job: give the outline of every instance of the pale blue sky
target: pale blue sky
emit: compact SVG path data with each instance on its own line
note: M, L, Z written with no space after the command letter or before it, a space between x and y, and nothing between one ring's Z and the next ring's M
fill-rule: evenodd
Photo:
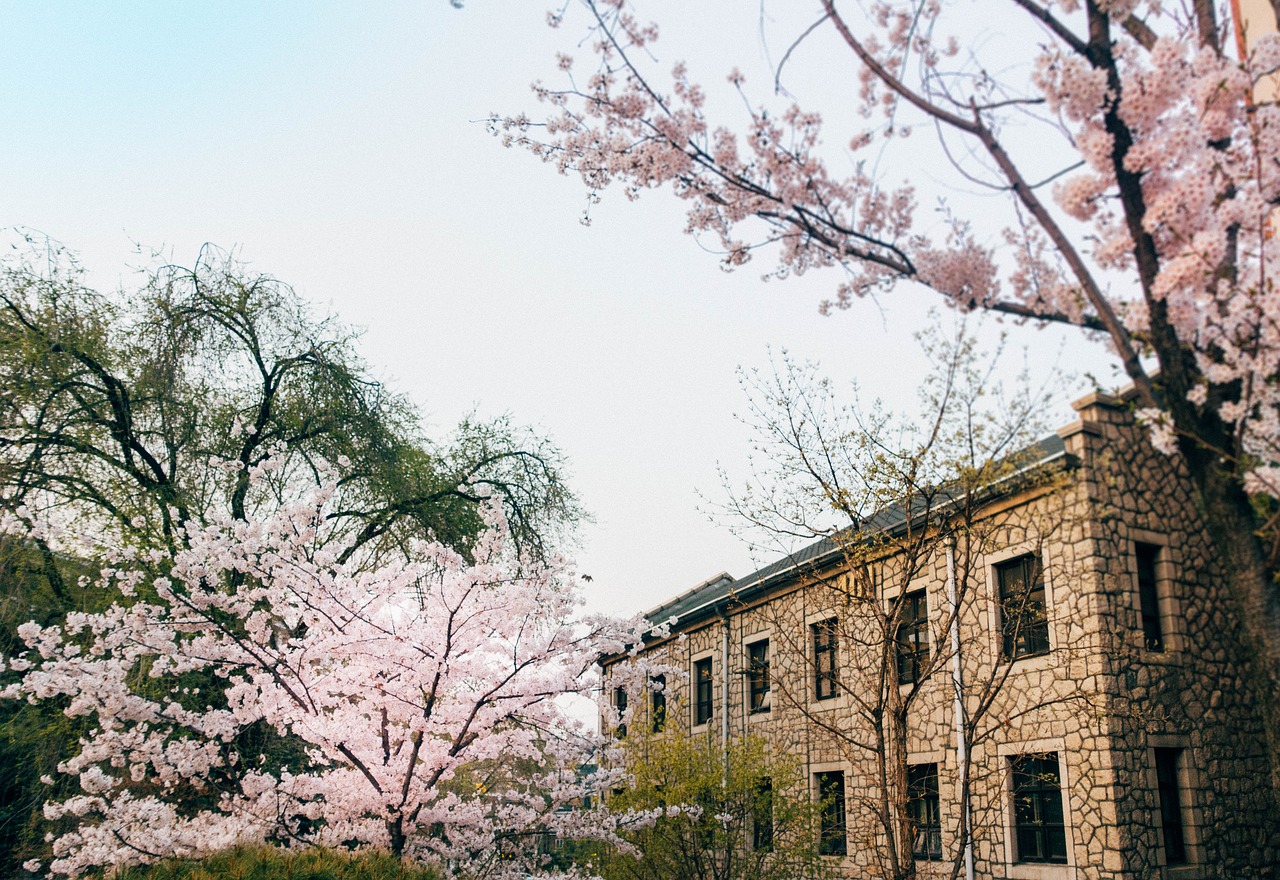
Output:
M366 3L73 3L0 0L0 226L27 225L77 249L98 283L110 287L127 274L134 240L189 262L202 242L239 247L243 256L366 332L362 351L377 370L419 402L439 433L474 407L484 416L505 412L550 434L571 457L577 488L598 521L582 532L581 569L593 575L593 608L640 611L724 569L740 577L755 565L745 548L698 510L697 490L719 499L716 463L745 476L745 435L732 416L743 407L734 367L765 364L769 344L821 362L835 379L859 375L866 390L895 400L910 396L924 366L908 339L930 298L909 292L827 319L815 307L836 283L831 275L762 284L758 266L728 276L686 235L679 204L656 192L632 205L615 194L595 209L591 227L581 226L582 188L523 153L503 149L478 120L494 111L534 110L529 82L555 76L554 51L582 54L569 31L547 29L542 2L475 0L457 11L444 0ZM771 47L762 47L755 4L662 2L655 11L678 10L669 59L686 55L717 82L736 63L761 83ZM1023 331L1040 370L1051 370L1057 335ZM830 79L825 68L796 66L794 85L802 91ZM1103 358L1088 363L1106 378Z

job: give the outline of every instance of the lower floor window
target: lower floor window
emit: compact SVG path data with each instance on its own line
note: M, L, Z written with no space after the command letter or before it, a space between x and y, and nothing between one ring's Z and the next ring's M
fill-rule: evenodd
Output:
M1014 825L1017 861L1025 862L1067 864L1066 838L1058 753L1016 755L1011 761Z
M752 841L753 849L758 852L768 852L772 850L774 833L772 780L768 777L763 777L757 782L752 807Z
M1179 766L1183 750L1175 748L1156 748L1154 752L1157 775L1161 822L1166 862L1171 865L1186 864L1188 860L1182 812L1182 798L1179 781Z
M942 850L940 804L938 781L938 767L936 763L912 765L908 766L908 810L912 826L913 846L913 857L918 860L942 860Z
M845 816L845 788L844 773L840 771L828 771L815 774L817 793L819 798L820 824L819 853L823 855L845 855L847 851Z

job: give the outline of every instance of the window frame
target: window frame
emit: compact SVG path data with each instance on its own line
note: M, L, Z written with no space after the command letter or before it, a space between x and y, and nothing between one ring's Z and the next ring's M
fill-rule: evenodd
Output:
M839 637L839 617L831 616L809 624L809 640L812 654L813 668L813 700L821 702L832 700L839 696Z
M665 730L667 719L667 702L666 679L665 674L658 674L651 677L649 690L650 696L650 725L652 734L659 734Z
M1061 751L1043 752L1030 751L1008 755L1012 855L1014 864L1042 866L1065 866L1071 863L1070 823L1066 804ZM1024 843L1024 831L1037 842L1034 853L1028 853ZM1057 836L1061 837L1061 856L1051 852L1052 843L1058 843ZM1053 783L1046 782L1050 765L1052 769ZM1058 816L1058 821L1050 821L1045 818L1045 814ZM1026 822L1027 808L1032 816ZM1029 799L1024 803L1019 800L1024 796Z
M1164 617L1160 593L1159 572L1165 548L1160 545L1142 541L1134 541L1135 578L1138 594L1141 644L1144 650L1156 653L1166 653L1168 640L1164 631Z
M1036 550L1015 554L994 563L992 567L997 614L999 647L1002 662L1011 663L1026 659L1049 655L1053 648L1049 588L1042 554ZM1021 574L1023 583L1027 585L1020 596L1013 595L1014 578L1006 579L1006 574L1016 571ZM1015 599L1019 605L1010 610Z
M912 825L913 849L913 858L918 861L941 861L943 857L940 789L939 784L939 766L937 762L923 762L907 765L908 814ZM922 834L925 838L924 847L920 845Z
M751 813L751 838L752 850L756 852L772 852L774 847L774 838L776 830L774 820L772 779L768 776L761 776L755 787Z
M1201 804L1202 793L1208 784L1197 766L1190 736L1180 734L1159 733L1147 735L1146 778L1153 805L1149 822L1151 840L1159 864L1166 867L1170 877L1200 877L1205 865L1202 831L1205 819ZM1183 862L1168 862L1165 846L1159 775L1157 765L1158 750L1177 752L1178 756L1175 766L1185 857Z
M1170 542L1169 535L1134 527L1128 527L1128 570L1131 587L1131 604L1138 624L1132 630L1133 645L1142 653L1142 660L1153 663L1176 663L1187 645L1179 597L1179 589L1181 568L1177 546ZM1155 570L1155 587L1163 650L1153 650L1148 647L1142 624L1143 608L1138 567L1138 545L1147 545L1156 549Z
M706 726L714 717L714 656L710 654L692 660L693 674L691 678L691 683L694 698L691 702L692 706L694 728ZM703 668L708 672L704 682L701 675ZM703 689L704 683L706 688L706 700L703 699Z
M1166 865L1172 867L1190 864L1185 806L1180 772L1185 749L1173 747L1156 747L1151 750L1154 758L1153 762L1157 783L1157 811L1160 821L1160 838Z
M771 670L770 641L768 637L754 639L746 644L747 667L746 672L746 705L749 715L759 715L771 712ZM763 656L757 657L757 652Z
M613 706L619 718L619 722L615 730L615 736L619 738L625 738L627 735L627 725L624 719L625 713L628 707L629 699L628 694L624 686L619 685L614 687L612 698L613 702Z
M931 634L929 626L927 589L922 588L905 592L898 600L898 618L894 633L897 679L899 685L916 684L922 680L922 673L926 670L931 654ZM908 609L913 613L908 617Z
M819 769L812 772L814 791L819 810L819 830L818 851L820 856L844 857L848 855L847 834L847 819L846 774L844 769ZM828 789L834 796L828 801Z

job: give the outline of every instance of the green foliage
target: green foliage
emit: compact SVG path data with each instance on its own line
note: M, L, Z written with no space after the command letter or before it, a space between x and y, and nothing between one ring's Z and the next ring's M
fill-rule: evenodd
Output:
M371 565L428 535L465 551L481 526L479 505L486 495L501 501L517 545L536 556L550 553L582 514L564 480L562 456L548 440L507 420L464 420L448 441L424 435L414 403L382 384L356 350L356 335L332 317L318 315L285 283L249 269L232 255L206 246L190 269L157 261L131 290L106 295L89 288L74 257L44 242L30 242L0 262L0 516L20 511L41 512L70 532L91 537L97 546L163 560L185 542L184 526L228 517L240 519L292 501L322 482L337 481L334 511L320 540L341 542L345 559ZM27 706L0 703L0 877L12 874L24 859L44 856L42 803L59 793L40 782L42 775L67 785L55 767L89 731L82 719L67 719L56 705ZM15 632L24 621L57 624L70 610L94 611L119 598L92 586L97 563L82 543L69 549L44 535L23 540L0 538L0 655L13 655L25 650ZM298 767L307 758L299 744L270 731L251 729L230 745L244 758L238 766ZM183 681L201 702L221 699L217 681ZM182 691L138 669L138 688ZM267 479L251 486L247 473L274 461Z
M607 854L602 872L606 880L792 880L797 877L822 878L831 875L831 866L818 853L818 814L798 764L770 753L764 739L755 736L730 742L726 753L707 737L683 737L673 731L665 734L643 735L626 740L627 764L634 778L632 787L613 794L609 802L611 810L666 811L649 827L623 833L624 838L639 849L640 857L617 851Z
M505 506L514 536L528 550L544 553L581 514L564 481L562 456L548 441L502 418L488 422L464 420L451 443L432 442L422 434L414 404L379 381L356 351L354 334L331 317L318 317L284 282L252 271L229 254L206 247L192 268L158 264L143 276L137 290L108 297L86 287L81 270L67 254L34 253L0 263L0 507L56 510L61 521L124 546L173 548L183 541L182 525L221 515L244 519L249 511L290 501L304 489L332 478L340 483L332 534L357 552L393 552L426 533L463 549L478 529L477 504L483 495L496 496ZM247 474L272 460L276 466L259 488L252 487Z
M143 867L130 867L114 875L119 880L438 880L438 872L406 863L387 853L368 853L352 854L321 848L287 851L269 847L240 847L201 860L167 860Z

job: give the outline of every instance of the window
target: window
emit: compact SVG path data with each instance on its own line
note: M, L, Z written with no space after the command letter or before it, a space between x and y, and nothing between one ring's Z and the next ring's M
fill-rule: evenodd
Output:
M713 702L712 660L708 657L695 662L694 666L695 694L695 727L709 722L712 716Z
M1154 545L1138 543L1135 547L1138 588L1143 636L1143 645L1147 650L1159 652L1164 651L1164 643L1156 574L1160 548Z
M837 618L830 619L811 625L815 675L815 698L819 700L829 699L836 696L837 670L836 662L837 652Z
M651 729L653 733L660 733L665 728L666 716L666 697L665 674L652 676L651 683L650 711Z
M1164 849L1167 865L1187 864L1188 860L1184 829L1179 778L1179 766L1184 750L1176 748L1154 748Z
M619 686L614 689L614 706L618 714L620 721L624 718L628 703L628 695L624 688ZM625 737L627 733L626 723L621 722L616 729L616 735L619 737Z
M752 848L758 852L772 852L774 832L773 811L773 795L771 777L762 777L757 784L752 809Z
M940 803L938 781L938 768L936 763L912 765L908 766L908 811L913 828L913 856L919 860L942 860Z
M1039 557L1033 554L996 565L998 583L1004 659L1011 660L1049 653L1049 640L1043 572Z
M845 805L845 786L843 771L829 771L815 774L816 787L819 799L820 825L819 854L824 855L838 855L842 856L846 854Z
M1015 835L1018 862L1067 864L1066 838L1058 758L1056 753L1022 755L1011 758Z
M770 711L770 675L769 642L767 638L748 644L748 690L749 710L751 714L761 713Z
M928 664L930 649L926 594L925 590L918 590L907 594L902 598L896 634L897 669L899 684L909 684L919 681Z

